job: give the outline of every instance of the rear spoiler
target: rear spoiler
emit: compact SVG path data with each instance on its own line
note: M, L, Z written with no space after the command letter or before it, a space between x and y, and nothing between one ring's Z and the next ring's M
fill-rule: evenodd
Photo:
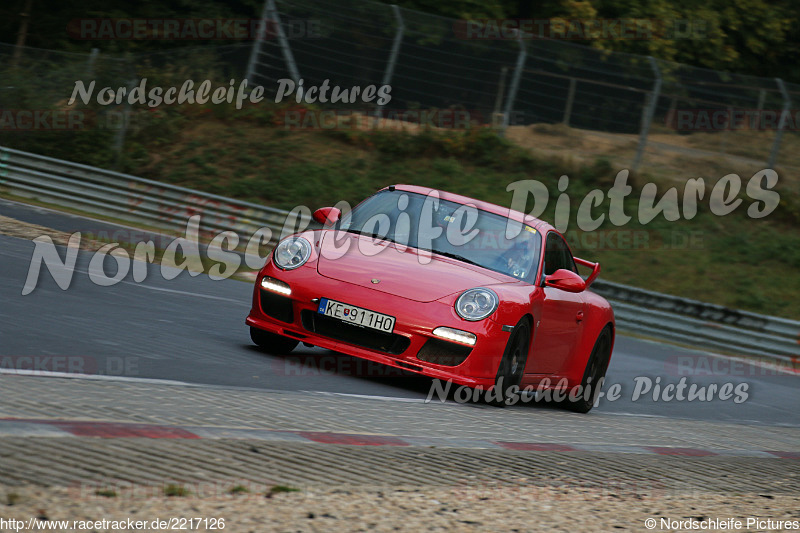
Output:
M600 267L599 263L595 263L576 257L574 257L575 262L579 265L592 269L592 272L589 276L585 281L586 287L588 288L598 276L600 271Z

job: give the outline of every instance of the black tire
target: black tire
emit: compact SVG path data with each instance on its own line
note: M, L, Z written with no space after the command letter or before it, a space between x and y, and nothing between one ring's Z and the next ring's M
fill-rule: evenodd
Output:
M610 358L611 352L611 334L609 328L605 328L598 337L588 360L582 380L582 392L581 397L574 401L568 398L565 402L565 407L573 412L584 413L588 413L593 407L596 399L602 387L599 383L604 379ZM586 399L585 391L587 386L591 387L589 399Z
M252 341L266 352L278 355L288 354L298 345L299 341L271 333L251 326L250 329L250 336Z
M518 388L521 382L523 375L530 343L530 326L527 319L522 319L515 327L507 343L503 356L499 365L495 381L495 390L484 392L485 403L498 407L504 407L513 402L513 394L509 393L510 388L514 386ZM517 400L520 393L517 391Z

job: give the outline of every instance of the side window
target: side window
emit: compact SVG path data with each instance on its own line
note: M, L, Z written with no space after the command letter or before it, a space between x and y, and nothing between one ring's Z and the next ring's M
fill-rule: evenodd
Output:
M572 254L565 240L561 237L559 237L559 240L563 249L563 255L564 259L562 268L569 270L577 274L579 273Z
M547 237L546 241L544 275L550 275L559 269L566 269L577 273L577 269L572 255L566 243L561 236L554 232L550 232Z

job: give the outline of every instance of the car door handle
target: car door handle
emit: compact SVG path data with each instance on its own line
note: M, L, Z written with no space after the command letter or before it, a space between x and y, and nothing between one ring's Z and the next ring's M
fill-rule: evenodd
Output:
M576 322L579 323L584 319L584 312L582 311L578 311L576 317Z

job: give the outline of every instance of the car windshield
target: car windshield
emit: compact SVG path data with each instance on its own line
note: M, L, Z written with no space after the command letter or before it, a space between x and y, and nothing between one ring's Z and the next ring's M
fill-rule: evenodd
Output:
M512 221L506 217L480 210L473 206L443 200L431 195L427 196L400 190L384 190L367 199L343 217L338 226L343 231L368 235L449 257L505 274L531 283L537 269L541 245L540 234L532 227ZM511 238L505 237L508 225L515 235Z

